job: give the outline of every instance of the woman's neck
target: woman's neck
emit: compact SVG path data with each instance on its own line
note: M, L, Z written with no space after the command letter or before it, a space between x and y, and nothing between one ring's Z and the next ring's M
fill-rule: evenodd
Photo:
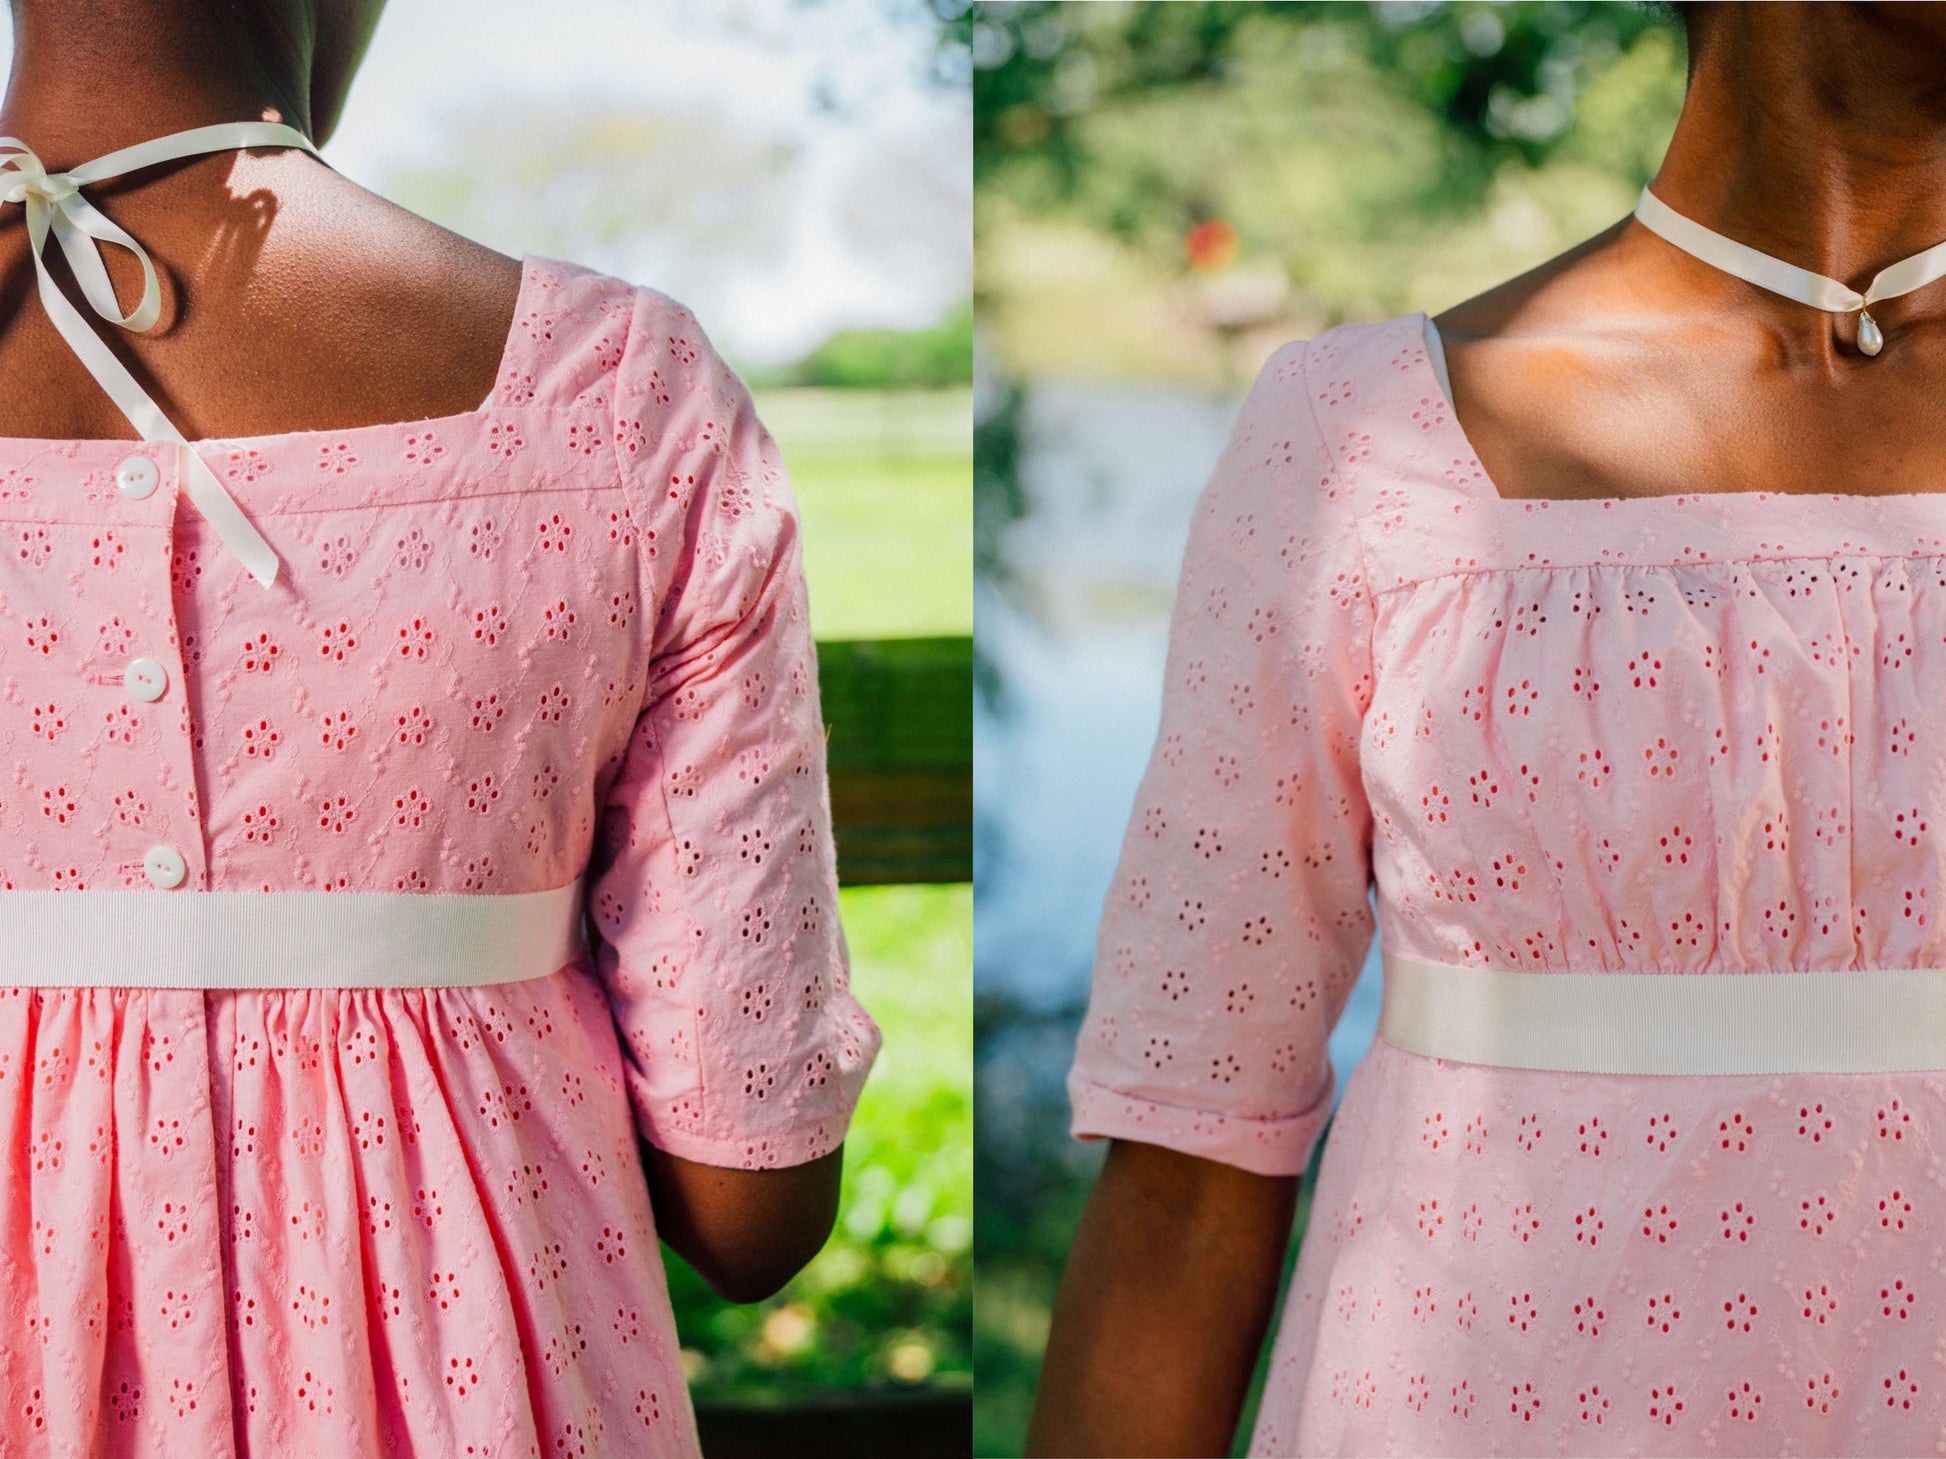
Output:
M1844 3L1813 5L1718 4L1705 7L1695 22L1688 93L1674 134L1651 188L1662 201L1699 223L1765 252L1861 288L1877 270L1946 238L1946 6ZM1913 308L1902 300L1886 305L1888 312ZM1742 287L1725 275L1724 289Z
M51 171L63 169L122 146L209 123L257 119L282 121L312 135L310 8L304 4L237 8L251 19L251 29L211 16L212 7L197 0L94 0L90 3L35 3L25 0L14 7L15 50L6 95L0 106L0 134L16 137L35 149Z

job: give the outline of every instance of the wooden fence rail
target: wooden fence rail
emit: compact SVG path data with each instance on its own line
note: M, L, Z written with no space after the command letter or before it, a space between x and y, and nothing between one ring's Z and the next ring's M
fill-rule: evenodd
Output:
M827 758L840 881L847 885L972 880L972 640L968 637L823 641L817 645L822 712L827 732Z

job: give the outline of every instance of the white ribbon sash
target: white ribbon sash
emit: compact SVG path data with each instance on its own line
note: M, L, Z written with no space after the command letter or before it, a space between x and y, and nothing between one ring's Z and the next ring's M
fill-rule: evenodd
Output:
M583 948L580 883L537 892L491 895L283 891L0 891L0 986L205 988L209 989L474 986L525 980L558 972Z
M1621 1074L1715 1075L1946 1070L1946 968L1705 974L1545 973L1444 964L1382 950L1383 992L1378 1036L1402 1050L1444 1060L1528 1069Z
M207 465L55 284L43 257L50 231L59 244L87 302L100 317L132 332L147 332L159 318L160 293L153 261L139 243L78 193L79 187L162 162L222 150L263 146L291 146L317 154L316 146L302 133L282 123L255 121L217 124L183 131L111 152L63 173L49 174L34 151L18 139L0 136L0 202L24 205L40 298L53 324L145 442L174 442L185 465L183 485L190 499L252 576L267 588L275 581L279 564L277 556ZM123 314L99 251L102 243L123 247L139 259L145 283L136 308Z

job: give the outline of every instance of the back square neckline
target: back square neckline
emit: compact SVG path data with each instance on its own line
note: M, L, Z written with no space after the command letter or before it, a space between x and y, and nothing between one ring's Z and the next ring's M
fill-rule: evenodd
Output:
M521 272L511 319L501 343L494 382L486 399L474 409L445 415L392 420L335 428L318 428L251 435L188 437L189 448L274 449L286 444L325 438L354 438L360 434L416 428L431 430L457 427L482 420L498 408L498 398L519 356L520 323L531 311L531 297L537 286L540 257L528 251L520 255ZM138 435L115 437L49 437L0 435L0 459L11 453L39 454L66 449L138 451L153 449L158 443L146 441Z
M1507 496L1485 467L1459 420L1451 392L1443 342L1428 310L1419 310L1400 317L1407 323L1418 322L1414 362L1444 418L1440 424L1450 438L1457 462L1479 486L1475 499L1510 509L1549 509L1586 507L1607 510L1661 502L1684 503L1713 500L1736 505L1773 504L1780 499L1794 501L1822 501L1835 504L1916 503L1941 499L1941 510L1946 512L1946 489L1895 493L1813 492L1760 489L1699 491L1577 498Z

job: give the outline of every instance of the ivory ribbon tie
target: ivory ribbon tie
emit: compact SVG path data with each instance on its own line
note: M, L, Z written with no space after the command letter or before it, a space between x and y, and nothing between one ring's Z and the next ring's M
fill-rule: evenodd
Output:
M1858 346L1866 356L1876 356L1883 347L1882 331L1869 312L1870 304L1904 295L1946 275L1946 241L1880 269L1862 294L1833 277L1786 262L1714 231L1671 208L1645 185L1639 194L1634 217L1668 241L1717 268L1776 293L1831 313L1858 313Z
M316 154L316 148L304 134L279 122L238 122L191 129L115 151L62 173L49 173L36 152L15 137L0 137L0 204L19 204L24 208L39 295L53 325L144 440L178 447L183 486L193 503L252 577L268 589L276 579L280 560L197 451L162 412L54 282L43 257L49 232L57 240L88 305L104 320L133 332L147 332L160 318L160 291L153 261L139 242L81 196L81 187L156 163L217 151L260 146L291 146ZM134 310L123 313L100 252L101 244L113 244L133 254L143 270L143 290Z

